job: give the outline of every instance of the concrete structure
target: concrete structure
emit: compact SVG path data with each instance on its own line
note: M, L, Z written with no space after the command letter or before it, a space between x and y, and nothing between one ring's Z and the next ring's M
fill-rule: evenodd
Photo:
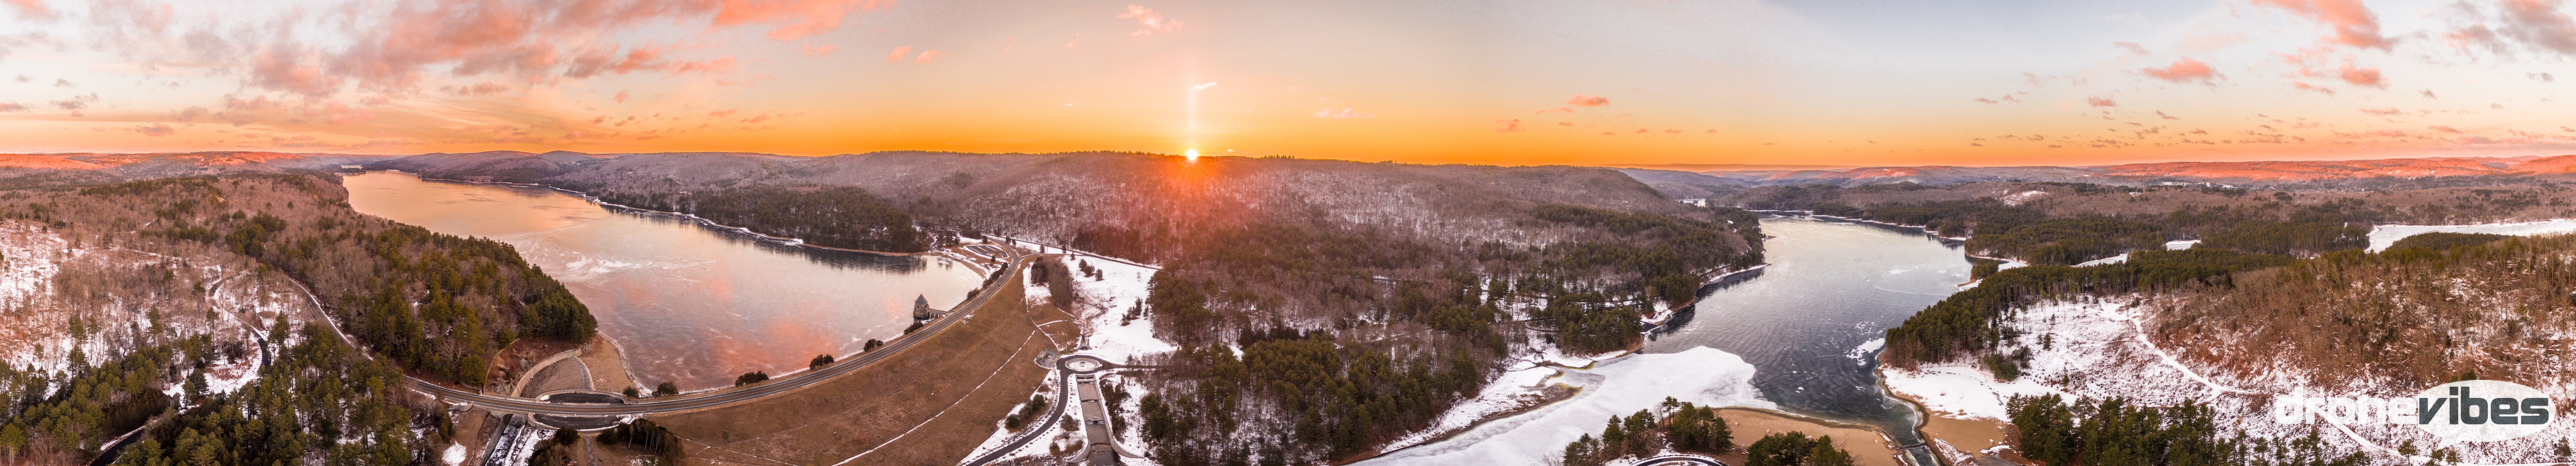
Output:
M912 318L917 321L933 319L938 317L944 312L930 308L925 295L917 296L912 312Z

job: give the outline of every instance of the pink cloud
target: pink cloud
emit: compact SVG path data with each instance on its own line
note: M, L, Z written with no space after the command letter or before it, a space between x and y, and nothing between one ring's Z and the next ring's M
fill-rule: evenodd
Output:
M2216 76L2214 70L2206 64L2187 57L2183 57L2163 68L2146 68L2139 70L2142 74L2169 82L2180 83L2195 81L2208 83Z
M885 57L885 61L892 62L900 62L906 60L910 55L912 48L908 46L903 46L893 49L891 53Z
M0 102L0 113L13 112L27 112L32 111L29 107L23 104L15 102Z
M1496 131L1501 132L1518 132L1523 131L1520 126L1521 120L1516 118L1514 119L1503 119L1494 121L1498 124Z
M2381 71L2374 67L2358 67L2350 63L2346 63L2339 68L2338 73L2339 78L2352 85L2380 88L2384 89L2386 86Z
M624 103L629 97L629 92L625 90L621 90L613 96L613 101L619 103Z
M2335 94L2335 91L2331 89L2313 85L2303 82L2293 82L2294 89L2314 91L2330 95Z
M667 69L673 73L690 73L697 72L712 73L732 70L736 60L734 56L725 56L710 60L694 62L681 62L670 65Z
M189 51L191 60L217 60L238 54L250 58L249 85L318 97L339 91L344 82L363 90L410 92L435 73L463 77L490 74L513 76L534 84L550 82L557 74L578 79L605 73L719 71L729 69L729 63L668 58L675 47L629 47L615 42L626 29L670 23L704 25L707 34L739 26L770 25L768 36L784 41L832 30L848 15L893 4L888 0L624 0L598 1L510 0L451 0L445 1L389 2L380 7L355 5L314 14L367 29L356 40L332 50L306 46L295 34L275 34L276 39L239 39L252 43L234 44L219 35L189 36L202 49ZM325 18L302 18L308 23Z
M778 25L767 34L777 40L790 40L830 31L837 28L844 17L854 10L865 11L893 5L893 0L723 0L717 10L711 28L736 26L755 23L773 23Z
M255 55L251 73L253 82L264 88L313 96L327 95L337 90L339 79L324 75L319 67L305 64L299 59L300 53L279 46Z
M2506 27L2497 32L2530 45L2564 54L2576 54L2576 21L2560 11L2560 0L2507 0L2501 3Z
M2450 133L2465 133L2465 132L2448 125L2433 125L2428 127L2428 129Z
M2385 108L2369 108L2359 109L2360 112L2373 115L2388 116L2396 115L2404 112L2393 107Z
M1140 28L1135 30L1130 34L1137 37L1147 36L1157 33L1168 33L1178 30L1182 25L1181 21L1165 17L1159 13L1136 4L1131 4L1126 7L1126 12L1115 17L1119 19L1131 19L1137 21Z
M1990 104L1995 104L2000 102L1992 99L1985 98L1979 97L1981 98L1975 98L1974 101Z
M1531 113L1535 114L1558 113L1572 113L1573 109L1562 107L1557 108L1545 109L1533 112Z
M2380 34L2380 27L2374 14L2358 0L2253 0L2253 4L2275 7L2332 28L2334 32L2325 42L2359 48L2375 48L2386 50L2390 45L2390 39Z
M0 2L9 4L18 10L20 17L32 19L52 17L51 10L40 0L6 0Z
M156 123L149 126L137 126L133 130L144 135L157 137L162 136L166 136L177 133L176 129L165 124Z
M805 56L812 57L820 57L825 56L838 49L838 46L828 45L818 46L807 44L799 47L799 53Z
M451 91L458 95L471 96L477 96L493 94L509 91L509 86L503 84L491 82L485 82L473 85L458 87Z
M2140 55L2147 55L2150 53L2138 43L2132 42L2113 42L2112 46L2125 50L2133 54Z
M950 54L947 52L936 50L928 50L919 54L914 61L916 63L932 63L936 58Z
M738 112L739 108L729 109L709 112L707 115L711 117L727 117Z
M1609 100L1605 97L1593 96L1589 96L1578 94L1568 100L1566 104L1572 106L1605 106L1609 104Z
M2086 102L2089 106L2096 107L2114 107L2118 105L2114 99L2098 97L2087 97Z

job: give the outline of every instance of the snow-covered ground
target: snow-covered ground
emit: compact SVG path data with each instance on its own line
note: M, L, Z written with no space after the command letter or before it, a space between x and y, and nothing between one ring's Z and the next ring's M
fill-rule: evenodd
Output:
M978 458L1004 446L1027 429L1039 429L1047 432L1041 435L1045 436L1026 444L1001 458L1013 458L1031 455L1044 454L1051 437L1065 433L1059 426L1059 418L1035 419L1029 420L1023 431L1015 432L1007 429L1002 420L996 420L993 426L995 432L964 457L967 458ZM1048 399L1050 403L1057 402L1057 392L1054 384L1062 379L1051 370L1046 376L1050 384L1035 393ZM1019 412L1026 405L1024 401L1021 405L1012 407L1013 414ZM1074 411L1067 409L1062 416L1079 416Z
M1475 397L1459 401L1435 420L1429 428L1409 434L1382 447L1381 452L1403 449L1431 441L1433 437L1457 431L1489 416L1531 406L1544 401L1549 382L1561 373L1558 369L1529 363L1521 363L1515 368L1502 372L1497 379L1485 386Z
M1122 323L1123 317L1147 296L1150 279L1159 270L1120 261L1089 257L1075 256L1062 259L1078 276L1073 282L1078 300L1076 312L1087 335L1081 353L1093 355L1114 362L1127 362L1144 355L1170 352L1178 349L1175 345L1154 336L1150 319L1142 317ZM1086 264L1098 271L1099 279L1081 274L1078 264ZM1031 287L1031 300L1043 300L1046 292L1042 287Z
M2169 241L2164 244L2165 250L2173 250L2192 249L2203 240L2178 240L2176 241Z
M2077 267L2117 264L2123 263L2130 257L2126 253L2076 264Z
M528 464L528 459L537 450L537 445L550 439L555 431L550 429L538 429L532 424L513 443L501 446L505 450L493 454L504 455L501 464L505 466L524 466Z
M2375 252L2384 250L2396 241L2405 237L2428 232L2481 233L2524 236L2576 232L2576 219L2558 219L2545 221L2460 225L2383 225L2375 227L2368 235L2370 243L2368 250Z
M1575 396L1522 414L1492 421L1447 439L1393 452L1358 464L1371 465L1420 464L1526 464L1561 453L1565 444L1599 429L1604 419L1656 407L1667 397L1704 406L1743 406L1776 409L1776 404L1761 399L1750 383L1756 368L1732 353L1702 347L1671 354L1638 354L1601 362L1593 369L1563 369L1554 382L1581 388Z
M2369 425L2279 424L2270 417L2268 402L2275 396L2302 393L2320 396L2407 396L2422 388L2391 387L2387 393L2333 393L2303 383L2312 379L2295 368L2271 368L2249 378L2187 364L2146 338L2147 313L2161 304L2134 296L2041 303L2008 316L2003 325L2023 334L2007 347L2027 347L2032 353L2016 382L1997 381L1972 361L1926 365L1914 371L1882 367L1881 373L1892 392L1917 400L1932 411L1959 418L2005 419L2004 402L2014 395L2036 396L2052 393L2071 398L2125 397L2142 406L2169 406L2192 400L2213 407L2222 437L2242 434L2288 441L2316 432L2326 439L2331 452L2366 451L2383 460L2393 460L2395 446L2409 439L2429 450L2436 439L2409 425ZM2522 440L2455 446L2468 464L2558 464L2532 461L2554 458L2553 448L2563 439L2576 436L2576 423L2561 422ZM2564 397L2571 387L2538 387ZM2427 458L2418 456L2409 462L2422 464Z
M220 344L242 344L246 350L240 359L219 358L205 371L211 393L230 393L256 379L260 365L256 328L266 327L275 315L301 316L310 298L275 275L265 276L235 264L203 263L128 248L93 237L78 242L32 224L0 220L0 308L11 312L0 313L0 344L0 363L49 371L66 370L72 348L78 347L91 364L103 363L141 339L156 310L167 334L162 338L210 335ZM172 296L108 287L102 304L67 301L56 293L56 279L97 280L99 274L131 273L125 270L171 270L178 282L203 286L203 296ZM91 327L78 339L70 333L70 317L77 315ZM173 383L166 391L177 396L184 387Z

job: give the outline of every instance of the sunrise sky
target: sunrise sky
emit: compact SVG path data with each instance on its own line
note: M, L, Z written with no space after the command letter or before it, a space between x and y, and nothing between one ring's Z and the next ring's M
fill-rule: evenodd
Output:
M2091 2L2013 1L1902 2L1786 1L1203 2L1160 0L473 0L246 2L0 0L0 152L251 150L396 154L493 150L616 152L735 151L814 155L890 150L1005 152L1121 150L1454 163L1769 163L1879 165L1986 165L2576 154L2576 108L2558 101L2561 77L2576 80L2576 20L2559 0L2422 1L2278 0Z

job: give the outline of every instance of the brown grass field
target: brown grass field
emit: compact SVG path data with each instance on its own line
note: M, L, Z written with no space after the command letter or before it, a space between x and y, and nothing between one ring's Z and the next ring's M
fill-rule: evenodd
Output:
M1053 307L1025 305L1023 285L1014 280L974 316L925 342L865 369L825 383L754 402L710 410L659 416L655 419L691 443L688 464L816 465L849 464L888 465L954 465L991 434L995 425L1044 381L1049 371L1030 362L1050 348L1050 335L1037 332L1037 324L1066 318ZM1055 341L1070 341L1067 324L1047 325Z

